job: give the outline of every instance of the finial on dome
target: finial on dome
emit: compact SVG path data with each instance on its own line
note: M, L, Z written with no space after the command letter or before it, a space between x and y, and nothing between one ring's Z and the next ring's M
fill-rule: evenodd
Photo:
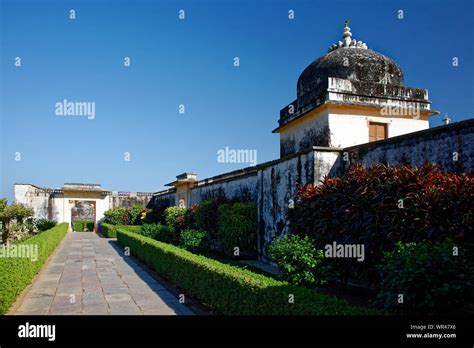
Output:
M334 44L329 47L328 52L330 52L341 47L349 47L356 48L367 49L367 45L361 41L358 41L354 39L352 39L352 34L349 25L349 20L345 20L344 25L343 33L342 37L343 41L339 41L338 44Z
M347 19L345 22L345 25L343 31L343 36L342 34L343 41L345 45L345 46L349 46L352 40L352 34L350 30L350 27L348 26L349 22Z

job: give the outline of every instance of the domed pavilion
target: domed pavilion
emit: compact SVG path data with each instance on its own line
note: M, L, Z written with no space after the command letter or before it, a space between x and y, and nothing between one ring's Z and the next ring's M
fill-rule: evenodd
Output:
M397 63L382 54L369 49L366 43L354 39L346 20L341 41L330 46L327 54L315 60L301 73L297 83L297 98L280 111L279 127L272 132L280 134L280 153L281 157L302 151L312 146L318 146L342 148L383 139L429 128L428 117L439 113L430 109L430 102L427 89L405 87L403 72Z

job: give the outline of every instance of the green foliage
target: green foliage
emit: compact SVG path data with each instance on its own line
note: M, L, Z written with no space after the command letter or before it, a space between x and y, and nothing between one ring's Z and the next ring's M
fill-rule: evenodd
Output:
M10 221L15 220L17 224L14 226L17 227L22 224L24 220L34 215L34 210L21 204L15 203L11 205L7 205L7 201L3 198L0 202L0 220L2 224L3 233L2 234L2 240L7 242L10 238L10 234L9 227Z
M141 230L140 234L153 239L166 243L176 243L177 239L177 235L175 229L172 227L159 224L145 224L141 226Z
M181 247L193 253L202 254L209 252L210 246L209 236L207 232L199 230L191 229L186 229L181 232L180 237L180 247Z
M32 235L34 230L34 226L32 222L28 220L23 223L11 222L9 225L9 242L16 242L27 239L28 238Z
M21 257L0 257L0 314L5 314L26 286L31 283L34 277L39 271L48 258L56 248L67 233L68 227L68 223L62 223L49 230L28 239L15 245L17 247L21 245L26 245L30 247L37 247L38 253L38 258L35 262L29 258Z
M256 252L257 246L258 227L257 222L257 210L254 203L235 203L233 204L224 204L219 207L218 212L219 216L218 223L218 239L222 244L226 255L231 258L235 257L234 252L237 247L240 253Z
M31 208L27 207L22 204L14 203L15 204L5 206L0 212L0 219L4 221L9 221L13 219L17 220L16 221L21 223L26 218L30 217L34 215L34 211L33 208Z
M314 246L313 240L307 236L303 238L295 235L290 236L286 235L280 239L276 238L269 247L269 253L274 262L279 266L282 277L289 282L296 285L306 286L315 285L322 285L326 283L329 271L327 266L324 265L324 259L323 250L317 250Z
M187 251L172 245L163 243L140 235L119 229L117 233L118 243L124 247L129 247L132 254L182 290L208 306L216 313L231 315L363 315L377 314L372 310L354 307L343 301L331 296L319 293L313 290L302 288L237 267L225 264Z
M5 198L1 198L3 199L0 199L0 215L1 213L5 208L7 205L7 200Z
M36 220L35 220L34 224L39 232L45 231L50 229L57 225L57 222L53 220L50 220L46 218L41 218Z
M209 232L212 239L217 239L218 231L218 220L219 216L218 211L219 207L223 204L229 203L225 197L218 197L218 198L206 200L202 201L195 209L195 220L196 228L202 230Z
M129 225L131 220L130 217L130 213L128 209L120 207L118 207L107 210L104 214L105 217L104 222L113 225Z
M137 205L133 205L131 209L129 211L131 224L134 225L141 225L142 223L142 218L141 220L142 214L143 211L144 213L144 208L139 204L135 204Z
M443 242L398 243L395 251L385 252L382 263L377 267L381 273L381 280L378 297L379 302L387 312L397 314L429 315L440 314L454 314L459 311L465 309L466 305L473 302L474 296L474 271L472 255L465 254L465 249L454 250L455 245L450 239ZM398 303L398 294L403 294L403 304Z
M191 209L187 209L184 216L184 226L186 226L182 229L197 229L196 227L196 223L195 219L196 211L198 207L198 205L197 204L193 204L190 208Z
M174 207L169 207L165 209L164 214L164 220L167 226L175 228L177 231L181 231L185 226L185 217L187 209L185 208L181 208L173 206Z
M153 223L152 220L153 214L152 209L146 208L142 208L140 214L139 213L139 218L140 222L136 224L139 225L141 225L145 223Z
M298 189L294 209L290 209L288 213L291 229L295 234L308 235L314 239L317 248L323 248L327 244L360 244L365 246L365 262L358 262L345 258L332 258L329 262L345 282L350 277L369 281L375 285L379 279L375 266L380 263L384 251L393 251L396 242L442 241L449 236L460 245L469 243L474 246L474 240L472 199L474 192L471 175L463 174L447 173L432 165L426 164L420 167L412 167L405 165L391 166L379 165L366 169L359 165L354 166L344 176L333 178L326 177L320 185L308 185Z
M107 238L115 238L117 237L116 233L119 228L124 229L124 230L136 233L140 233L141 231L141 226L121 225L113 225L105 223L101 223L100 226L99 232Z
M74 231L77 232L93 232L94 230L95 225L95 221L91 220L77 220L73 222L74 227Z

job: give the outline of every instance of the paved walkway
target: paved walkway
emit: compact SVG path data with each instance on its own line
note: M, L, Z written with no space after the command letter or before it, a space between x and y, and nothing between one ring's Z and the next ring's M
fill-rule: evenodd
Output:
M130 314L189 315L194 314L172 294L131 258L123 255L119 246L113 240L102 238L94 233L68 233L64 241L37 278L17 309L13 314L81 314L94 315L111 314L126 315Z

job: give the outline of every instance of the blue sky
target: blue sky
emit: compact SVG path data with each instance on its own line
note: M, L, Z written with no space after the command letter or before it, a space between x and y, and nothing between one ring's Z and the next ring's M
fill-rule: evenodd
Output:
M157 191L183 171L194 171L202 178L240 168L246 165L217 163L217 151L226 147L238 149L257 149L259 164L279 157L279 138L270 131L276 127L280 109L296 98L296 79L306 66L326 52L329 45L339 40L345 18L349 19L354 37L396 61L404 72L406 86L428 89L433 108L442 113L431 121L431 126L439 126L446 111L454 122L473 117L474 103L473 72L473 1L306 1L290 0L244 1L240 0L206 1L41 1L1 0L1 163L1 196L12 200L14 182L27 182L46 187L60 187L65 182L100 183L106 189L128 191ZM96 116L93 121L83 117L59 117L55 115L55 103L63 100L96 102ZM131 57L131 67L123 67L123 57ZM185 9L186 20L178 20L179 9ZM76 20L69 20L69 9L76 10ZM295 10L295 20L288 20L288 9ZM15 57L22 57L22 67L15 67ZM459 67L452 67L452 57L459 57ZM233 58L240 57L240 67L233 67ZM404 20L397 19L398 9L404 10ZM185 115L178 112L179 104L185 104ZM130 161L124 161L124 152L130 152ZM15 161L16 152L21 153L21 161Z

